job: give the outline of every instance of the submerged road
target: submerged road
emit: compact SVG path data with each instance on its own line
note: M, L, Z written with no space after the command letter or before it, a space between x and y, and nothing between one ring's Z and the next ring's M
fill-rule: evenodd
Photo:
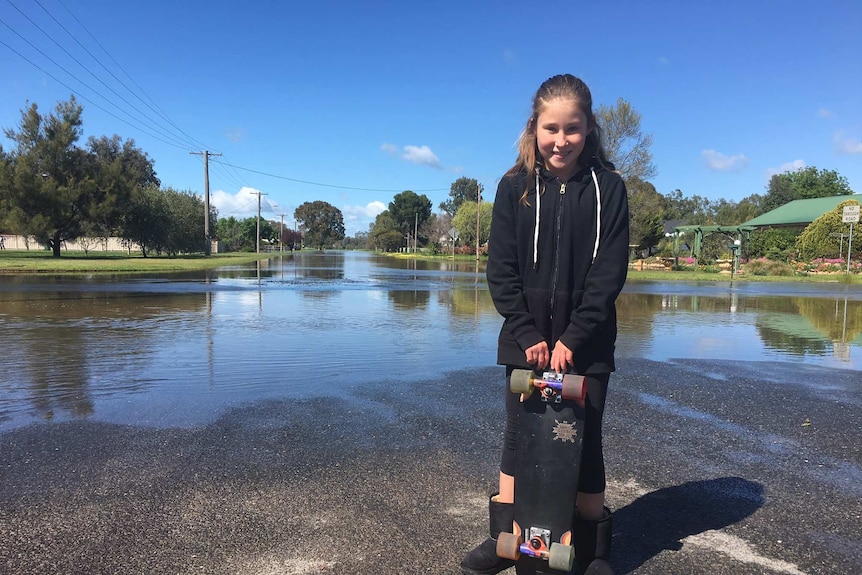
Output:
M339 397L254 402L219 415L204 427L156 429L89 421L39 424L0 433L0 574L165 574L297 575L325 573L359 575L432 573L458 575L461 556L487 535L487 497L496 478L503 419L502 367L445 374L435 381L358 387ZM862 572L862 373L787 363L668 362L623 359L611 383L605 425L609 504L615 511L613 566L618 574L656 575L677 574L856 574Z

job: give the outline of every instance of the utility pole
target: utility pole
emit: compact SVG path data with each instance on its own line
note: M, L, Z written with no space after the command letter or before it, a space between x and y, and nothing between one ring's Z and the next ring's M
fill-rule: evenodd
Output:
M258 210L257 215L256 236L256 253L260 253L260 224L261 202L261 196L268 195L258 191L253 191L249 193L258 196Z
M418 251L418 213L415 214L414 235L414 253L415 255Z
M283 247L284 225L284 215L286 214L281 213L283 214L277 214L280 216L281 220L281 224L279 232L279 240L280 252L284 253L283 252Z
M211 253L210 213L208 165L208 158L211 156L221 156L221 153L212 153L206 150L201 152L188 152L192 155L198 155L203 156L204 162L204 186L205 190L204 197L205 216L204 223L204 229L206 245L205 246L205 255L210 257Z

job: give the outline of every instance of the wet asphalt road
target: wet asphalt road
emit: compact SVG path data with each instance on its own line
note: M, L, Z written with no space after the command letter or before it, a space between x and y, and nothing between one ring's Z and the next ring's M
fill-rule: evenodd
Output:
M346 396L295 401L265 401L229 411L203 428L153 429L86 421L38 425L0 433L0 574L419 574L458 574L461 556L486 536L486 500L496 478L502 427L502 367L448 374L435 381L353 389ZM857 574L862 566L862 373L784 363L674 362L622 360L612 381L604 429L609 482L608 500L615 513L613 566L619 574Z

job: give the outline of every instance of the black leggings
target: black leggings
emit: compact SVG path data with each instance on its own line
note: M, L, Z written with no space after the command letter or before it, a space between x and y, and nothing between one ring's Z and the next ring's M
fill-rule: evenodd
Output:
M602 443L602 421L610 373L586 375L587 392L585 406L585 423L578 491L591 494L605 492L606 482ZM500 468L501 472L511 476L515 475L515 448L520 400L520 395L509 391L509 380L514 367L506 366L506 421L503 450Z

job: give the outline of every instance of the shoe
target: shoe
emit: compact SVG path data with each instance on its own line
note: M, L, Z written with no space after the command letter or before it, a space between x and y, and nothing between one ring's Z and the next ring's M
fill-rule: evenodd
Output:
M514 505L510 503L501 503L494 500L496 493L489 498L489 525L490 537L468 553L460 564L463 575L494 575L514 566L515 562L511 560L499 557L496 552L497 538L500 532L511 532L513 525L513 519Z
M598 520L584 520L576 513L573 526L573 538L575 545L575 552L578 565L578 571L572 571L581 575L613 575L613 571L609 562L611 550L612 536L612 515L609 509L605 506L603 517Z

